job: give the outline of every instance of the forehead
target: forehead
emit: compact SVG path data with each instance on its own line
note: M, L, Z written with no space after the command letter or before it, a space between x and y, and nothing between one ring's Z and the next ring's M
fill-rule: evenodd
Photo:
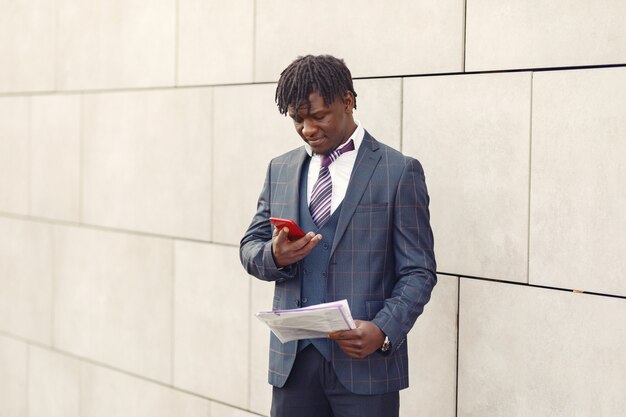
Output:
M288 110L290 114L310 114L318 111L330 109L334 103L334 102L327 106L322 96L318 92L314 91L308 95L308 100L303 102L297 109L292 105L288 106Z

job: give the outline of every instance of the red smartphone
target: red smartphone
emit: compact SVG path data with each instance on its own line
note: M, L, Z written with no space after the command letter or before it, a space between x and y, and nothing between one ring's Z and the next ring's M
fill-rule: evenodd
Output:
M288 227L289 229L288 238L291 240L298 239L306 235L299 226L292 220L273 217L270 217L269 220L279 231L284 227Z

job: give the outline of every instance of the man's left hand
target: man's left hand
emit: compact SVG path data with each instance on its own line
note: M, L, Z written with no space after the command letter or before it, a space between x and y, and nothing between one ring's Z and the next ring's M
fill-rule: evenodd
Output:
M377 325L369 321L365 321L355 320L356 329L340 331L329 333L328 337L333 340L336 340L342 350L348 355L355 358L362 359L381 348L385 338L384 334Z

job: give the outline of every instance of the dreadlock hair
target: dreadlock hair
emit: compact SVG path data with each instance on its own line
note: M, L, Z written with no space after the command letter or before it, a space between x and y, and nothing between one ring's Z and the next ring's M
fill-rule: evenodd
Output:
M310 111L309 95L314 92L318 92L323 99L326 106L331 105L337 97L342 97L349 91L354 95L354 106L356 110L356 93L353 86L351 74L343 60L329 55L322 55L316 56L308 55L298 57L281 73L276 90L275 99L280 113L286 115L290 106L296 109L300 108L303 104L307 103L307 111Z

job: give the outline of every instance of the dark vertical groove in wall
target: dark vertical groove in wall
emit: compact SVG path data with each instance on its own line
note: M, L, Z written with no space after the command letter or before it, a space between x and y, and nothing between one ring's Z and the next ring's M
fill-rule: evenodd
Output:
M530 72L530 103L529 126L529 135L528 178L529 178L528 185L528 213L527 236L527 271L526 278L527 284L530 284L530 269L531 225L531 220L532 178L532 159L533 121L533 101L534 79L534 73Z
M462 64L462 71L465 72L466 70L467 47L467 0L464 0L463 15L463 40L462 45L463 43Z
M456 391L455 412L455 416L458 417L459 391L459 369L460 337L460 323L461 287L461 277L457 277L457 324L456 347Z

